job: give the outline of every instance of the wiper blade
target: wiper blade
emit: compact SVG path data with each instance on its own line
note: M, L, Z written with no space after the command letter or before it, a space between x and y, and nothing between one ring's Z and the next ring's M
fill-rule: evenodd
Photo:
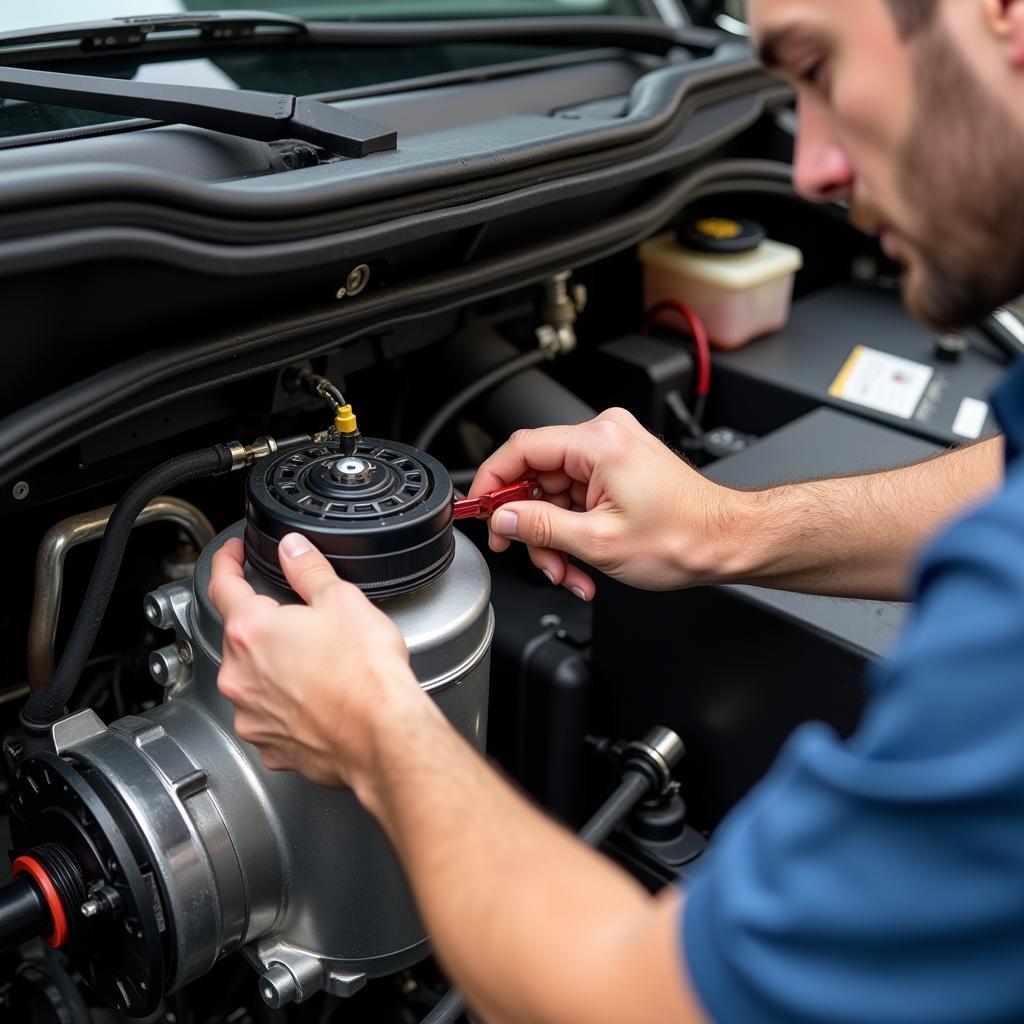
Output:
M271 30L276 34L303 36L307 33L307 25L302 19L288 15L256 11L213 11L182 14L125 17L4 32L0 32L0 48L19 48L54 42L77 43L84 52L96 52L137 48L165 33L180 35L192 29L203 42L224 43L250 40L260 29Z
M280 94L190 86L156 84L0 66L0 97L194 126L253 140L269 142L285 139L299 139L346 157L359 157L397 148L397 131L376 122L316 100Z

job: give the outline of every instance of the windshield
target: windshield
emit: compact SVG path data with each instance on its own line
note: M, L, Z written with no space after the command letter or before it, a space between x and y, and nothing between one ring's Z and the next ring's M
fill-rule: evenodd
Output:
M0 3L0 32L67 23L84 22L107 18L216 10L261 10L291 14L310 20L352 19L379 20L485 17L587 15L642 15L651 13L651 5L643 0L382 0L278 0L269 4L255 0L101 0L38 0L32 3Z
M151 53L145 49L115 53L71 53L55 64L35 63L41 69L173 85L189 85L304 95L356 93L414 79L535 60L550 60L580 47L493 41L429 42L396 46L363 46L340 49L310 40L299 47L254 41L250 45L232 47L204 41L189 52ZM643 0L375 0L282 0L271 5L246 0L38 0L31 4L0 4L0 32L139 15L140 7L149 15L232 9L247 11L257 8L319 20L385 20L539 15L634 15L650 13ZM0 88L0 148L9 140L43 139L123 121L122 117L88 110L4 98Z

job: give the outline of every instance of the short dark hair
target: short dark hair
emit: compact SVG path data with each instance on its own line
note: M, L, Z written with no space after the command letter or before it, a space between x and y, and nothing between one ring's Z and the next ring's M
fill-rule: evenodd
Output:
M888 0L901 35L908 37L931 22L938 6L938 0Z

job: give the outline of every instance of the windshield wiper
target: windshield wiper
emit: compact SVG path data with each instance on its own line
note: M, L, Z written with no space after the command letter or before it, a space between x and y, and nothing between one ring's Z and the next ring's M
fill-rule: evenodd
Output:
M65 43L90 53L138 48L163 36L168 36L176 41L186 40L220 44L251 40L258 34L274 37L298 37L307 35L307 25L301 18L280 14L256 11L196 12L198 13L126 17L0 32L0 48L27 48L49 43Z
M5 67L0 67L0 97L195 126L239 137L268 142L286 139L303 140L345 157L357 157L397 148L397 131L376 122L319 101L283 94L159 84Z

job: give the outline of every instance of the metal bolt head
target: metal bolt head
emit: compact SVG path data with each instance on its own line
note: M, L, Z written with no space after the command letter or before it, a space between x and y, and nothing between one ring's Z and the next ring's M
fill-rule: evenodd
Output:
M183 638L178 641L177 648L178 656L183 665L191 665L193 661L193 649L188 639Z
M368 264L359 264L350 271L343 286L335 293L338 299L357 296L367 287L370 279L371 272Z
M273 1009L279 1009L284 1006L295 1001L299 993L295 978L287 968L278 963L273 963L261 976L259 982L259 991L265 1003Z
M22 480L15 483L12 489L12 495L15 500L20 501L25 499L29 496L30 490L30 486L27 481Z
M83 903L80 908L81 914L87 918L91 918L100 914L102 909L101 905L96 898L90 898Z

